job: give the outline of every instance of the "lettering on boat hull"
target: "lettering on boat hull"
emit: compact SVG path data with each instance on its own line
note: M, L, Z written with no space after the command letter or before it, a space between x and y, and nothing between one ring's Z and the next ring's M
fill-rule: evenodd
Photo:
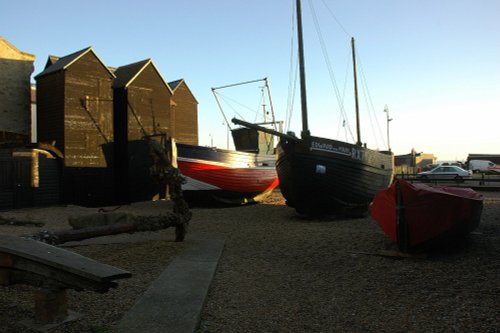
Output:
M358 149L358 148L335 145L328 143L324 143L313 141L312 140L310 150L322 151L332 153L338 154L350 157L357 160L363 160L364 153L362 149Z

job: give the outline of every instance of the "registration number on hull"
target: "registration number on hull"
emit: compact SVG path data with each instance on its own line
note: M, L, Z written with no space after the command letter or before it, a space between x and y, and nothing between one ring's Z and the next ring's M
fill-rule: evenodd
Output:
M357 148L334 145L327 143L323 143L312 141L310 150L324 151L351 157L352 158L358 160L363 160L363 150Z

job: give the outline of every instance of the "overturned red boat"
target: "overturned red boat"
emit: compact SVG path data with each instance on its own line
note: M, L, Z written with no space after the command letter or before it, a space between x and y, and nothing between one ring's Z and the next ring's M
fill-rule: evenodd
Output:
M375 219L382 229L398 246L401 251L408 252L414 247L435 239L449 235L465 235L471 232L479 225L483 204L483 196L470 188L466 188L439 186L432 187L424 184L413 184L401 179L396 179L390 187L376 194L371 207L371 216Z

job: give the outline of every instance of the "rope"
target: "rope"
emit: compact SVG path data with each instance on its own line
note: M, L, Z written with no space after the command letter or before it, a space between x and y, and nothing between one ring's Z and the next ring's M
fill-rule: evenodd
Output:
M357 59L360 64L361 80L363 87L363 93L365 97L365 102L367 106L368 114L370 118L370 123L372 130L373 134L377 147L379 147L377 136L377 129L378 131L378 135L382 138L382 142L385 143L384 135L382 133L381 128L376 115L375 110L371 96L368 87L365 75L363 70L358 51ZM347 36L350 38L352 36L341 23L339 19L338 19L325 1L326 0L321 0L328 12L332 17L337 24L345 34ZM342 104L341 112L346 121L347 117L345 115L345 111ZM321 37L320 41L323 49L324 46L324 42ZM315 20L315 24L317 24L317 20L316 15L313 10ZM311 0L308 0L312 9L313 7ZM344 94L341 101L343 101L345 97L345 89ZM374 122L376 126L376 130L374 127ZM375 121L372 121L374 117ZM340 121L339 126L340 128ZM350 126L349 131L350 133ZM319 30L319 28L316 29ZM352 138L352 132L351 135Z
M295 10L293 10L292 19L291 29L290 62L289 72L287 104L285 116L285 132L288 132L290 128L293 112L297 82L298 68L298 56L296 56L294 61L295 42L294 44L295 28ZM295 8L295 1L291 1L293 2L293 8Z
M366 78L363 67L361 61L359 61L360 65L361 79L362 84L364 93L366 97L365 97L367 105L367 109L372 112L375 120L375 124L378 131L378 135L380 136L383 145L387 146L387 143L382 131L381 127L378 121L378 117L376 115L375 109L371 95L368 86ZM377 148L381 148L379 147L377 138L376 131L373 127L373 120L372 123L372 129L377 146Z
M336 82L335 77L328 52L325 44L323 36L320 29L319 24L317 17L316 12L312 3L312 1L309 1L310 8L312 13L313 17L314 24L317 32L321 47L328 71L334 90L339 106L341 113L344 118L346 122L347 128L352 140L355 141L348 120L338 86Z
M325 2L324 0L322 0L322 1L324 5L332 16L336 22L344 32L349 38L349 40L352 36L353 35L347 32L347 31L340 22L334 14L333 12L328 6Z
M218 92L215 93L220 97L221 97L221 100L225 102L225 103L229 108L233 110L234 114L235 114L240 118L244 119L244 118L236 109L230 102L231 102L240 106L241 107L251 111L251 112L255 113L255 110L241 103L236 100L222 94Z

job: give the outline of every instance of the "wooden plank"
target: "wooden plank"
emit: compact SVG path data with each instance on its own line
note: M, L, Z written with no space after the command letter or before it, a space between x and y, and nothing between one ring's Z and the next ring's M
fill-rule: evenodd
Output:
M129 272L91 259L63 249L37 241L8 235L0 235L0 252L6 253L30 260L95 281L99 282L122 278L126 278L132 276Z

